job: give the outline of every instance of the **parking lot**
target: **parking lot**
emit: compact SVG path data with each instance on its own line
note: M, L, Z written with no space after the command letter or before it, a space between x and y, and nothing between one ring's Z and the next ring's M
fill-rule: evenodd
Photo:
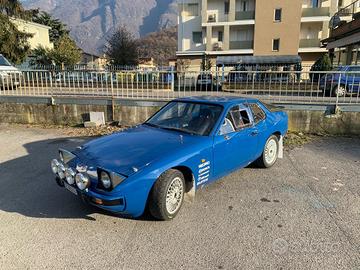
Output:
M360 269L360 138L336 137L318 137L304 146L285 150L285 158L268 170L249 168L236 172L197 192L196 202L186 203L175 220L168 222L156 222L147 215L138 220L128 219L112 215L83 203L70 193L56 185L49 165L51 159L56 156L58 147L71 149L85 142L86 138L68 137L59 129L45 129L33 127L0 125L0 269L223 269Z

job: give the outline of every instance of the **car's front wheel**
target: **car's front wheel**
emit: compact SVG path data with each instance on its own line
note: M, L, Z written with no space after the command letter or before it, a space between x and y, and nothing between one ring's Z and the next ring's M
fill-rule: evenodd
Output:
M154 185L151 191L149 201L149 209L152 216L160 220L168 220L172 219L176 216L180 209L182 205L184 200L185 186L185 182L183 174L179 170L171 169L162 174L157 180Z
M347 89L345 85L337 85L333 87L332 96L335 97L343 97L347 95Z
M265 146L262 154L256 162L256 163L259 167L266 168L272 167L276 162L278 157L279 149L279 141L277 136L273 135L268 138L268 139L265 144Z

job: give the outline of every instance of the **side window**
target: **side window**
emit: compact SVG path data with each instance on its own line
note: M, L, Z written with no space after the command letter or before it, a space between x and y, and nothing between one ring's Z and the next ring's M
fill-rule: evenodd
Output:
M351 73L349 73L349 76L358 77L356 78L360 77L360 67L356 66L352 67L351 68L350 66L349 71L351 71Z
M253 114L255 125L266 118L266 114L265 113L258 105L259 104L251 103L253 104L249 104L249 106Z
M248 126L252 124L251 123L250 118L246 109L240 108L240 106L234 106L234 107L230 109L227 115L224 120L224 122L221 127L220 130L220 134L222 135L231 133Z

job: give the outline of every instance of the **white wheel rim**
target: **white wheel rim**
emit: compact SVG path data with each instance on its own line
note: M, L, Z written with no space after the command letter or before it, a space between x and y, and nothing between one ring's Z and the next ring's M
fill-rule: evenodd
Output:
M273 164L275 161L277 157L277 144L275 140L274 139L270 139L272 140L269 140L266 146L265 151L265 159L268 164Z
M336 89L336 92L337 96L344 96L346 91L345 88L346 87L340 86Z
M169 214L174 214L180 207L182 203L183 197L183 183L180 177L175 177L172 181L169 186L166 196L166 208Z

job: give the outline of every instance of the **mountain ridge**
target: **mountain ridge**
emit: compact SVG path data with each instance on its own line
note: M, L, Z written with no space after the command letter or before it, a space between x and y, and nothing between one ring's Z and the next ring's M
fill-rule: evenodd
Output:
M98 54L103 52L103 47L108 37L113 33L115 29L121 25L125 25L136 37L143 37L152 32L158 31L164 28L175 26L177 23L177 0L80 0L23 0L22 2L25 8L38 8L51 14L62 21L68 26L71 35L75 40L78 46L88 53Z

